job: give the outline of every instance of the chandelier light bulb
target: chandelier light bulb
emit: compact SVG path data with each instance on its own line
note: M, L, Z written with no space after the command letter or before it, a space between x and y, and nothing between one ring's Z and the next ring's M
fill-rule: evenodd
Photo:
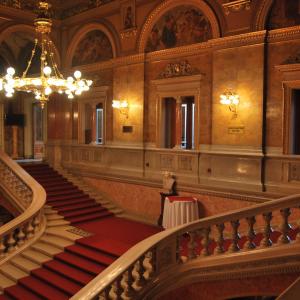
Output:
M52 70L49 66L45 66L47 67L44 67L43 72L46 76L50 76L50 75L52 71Z
M69 83L73 83L74 79L73 77L69 76L67 79L68 84Z
M50 95L52 92L52 90L49 86L45 88L45 95Z
M74 72L74 76L76 79L80 79L82 74L81 73L81 72L77 70L77 71Z
M11 76L13 76L15 73L15 69L13 67L9 67L7 70L7 74Z

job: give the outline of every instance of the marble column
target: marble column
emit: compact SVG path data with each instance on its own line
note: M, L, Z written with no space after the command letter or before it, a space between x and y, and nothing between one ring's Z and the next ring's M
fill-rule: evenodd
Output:
M175 144L174 148L177 149L181 149L182 137L182 100L180 96L179 96L177 97L176 98L176 113L175 136Z

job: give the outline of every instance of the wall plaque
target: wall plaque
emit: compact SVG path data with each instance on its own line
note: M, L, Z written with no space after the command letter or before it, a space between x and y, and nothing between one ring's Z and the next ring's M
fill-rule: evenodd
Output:
M233 127L228 127L228 134L244 134L244 126L235 126Z

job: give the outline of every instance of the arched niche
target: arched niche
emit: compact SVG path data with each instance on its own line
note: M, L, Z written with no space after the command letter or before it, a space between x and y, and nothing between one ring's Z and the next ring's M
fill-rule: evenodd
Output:
M32 26L27 25L23 24L18 24L20 25L15 25L8 27L1 32L0 37L0 45L4 42L8 43L7 42L13 35L17 35L26 37L28 40L33 42L36 36L35 35L35 28ZM59 67L61 61L59 53L54 43L52 43L56 62Z
M270 10L274 1L275 0L264 0L266 1L261 1L260 5L255 16L253 23L253 31L257 31L264 30L266 26L266 24Z
M210 24L211 34L211 38L216 38L220 37L220 30L218 21L214 12L204 1L190 0L185 1L184 3L180 0L166 0L154 9L150 14L147 19L142 28L138 45L138 49L140 53L144 52L145 50L148 39L150 37L152 30L157 23L164 16L170 11L179 7L192 7L200 11Z
M104 25L96 23L92 23L94 24L89 24L80 29L75 35L70 43L70 44L67 50L66 57L66 67L69 68L73 66L72 64L75 53L77 51L78 47L83 40L89 37L89 33L90 34L94 32L102 32L107 38L110 44L112 52L111 58L115 58L116 56L116 44L113 36L111 32ZM95 47L97 47L97 42L96 40ZM83 63L79 65L83 65L85 63ZM97 39L97 36L94 37ZM98 62L100 61L96 61L94 62Z

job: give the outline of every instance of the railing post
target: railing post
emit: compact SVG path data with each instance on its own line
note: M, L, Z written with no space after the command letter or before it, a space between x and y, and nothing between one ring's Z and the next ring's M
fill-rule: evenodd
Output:
M224 247L224 230L225 226L224 223L221 223L216 225L218 232L217 243L217 247L215 249L215 253L217 254L221 254L225 252Z
M246 244L246 248L249 250L257 248L256 247L256 243L255 245L254 240L256 236L256 234L254 228L254 224L256 223L256 219L255 216L250 217L246 218L249 229L248 227L248 237L247 235L248 240Z
M285 244L290 243L290 239L288 234L291 227L288 221L288 219L291 213L290 210L290 208L287 208L280 210L280 213L283 219L282 221L281 228L282 232L282 236L280 238L280 243Z
M262 241L261 242L261 246L259 247L263 248L272 246L272 242L270 238L271 234L273 231L271 226L271 222L273 215L272 217L272 212L268 212L270 213L264 213L263 216L265 222L264 233L264 237Z

